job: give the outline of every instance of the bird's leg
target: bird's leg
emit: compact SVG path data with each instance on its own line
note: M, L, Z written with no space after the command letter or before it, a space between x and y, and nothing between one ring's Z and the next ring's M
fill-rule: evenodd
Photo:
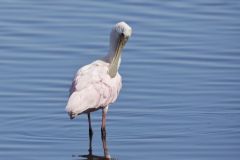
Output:
M91 124L91 120L90 113L88 113L88 117L89 129L89 153L91 156L92 152L92 142L93 132Z
M102 139L105 138L106 138L106 117L108 109L108 105L106 108L105 106L102 110L102 126L101 127Z
M103 107L102 114L102 124L101 129L102 137L102 141L103 145L104 153L105 158L109 158L110 156L108 150L106 139L106 115L108 110L108 106L104 108Z

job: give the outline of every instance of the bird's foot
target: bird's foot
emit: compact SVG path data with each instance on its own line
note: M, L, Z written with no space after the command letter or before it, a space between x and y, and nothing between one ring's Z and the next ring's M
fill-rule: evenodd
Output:
M92 155L92 148L90 148L88 149L89 155Z

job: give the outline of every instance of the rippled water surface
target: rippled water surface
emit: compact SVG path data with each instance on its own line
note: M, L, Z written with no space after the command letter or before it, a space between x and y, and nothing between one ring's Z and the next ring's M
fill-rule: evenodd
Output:
M24 0L1 0L0 5L0 150L0 159L9 160L15 159L22 160L59 159L57 160L85 159L80 156L88 154L88 131L87 116L83 115L71 122L64 110L68 96L68 91L73 75L78 68L106 54L108 50L108 39L111 28L116 22L124 20L133 27L133 35L124 49L120 71L123 78L123 88L117 102L110 107L107 122L107 141L110 154L114 159L172 159L181 160L212 159L237 160L240 156L240 22L240 1L234 0L187 0L183 2L178 0L166 1L151 0L143 2L134 0L126 1L85 1L71 0L67 1L59 0L44 1ZM93 144L93 155L103 156L100 127L101 123L101 110L92 114L94 131Z

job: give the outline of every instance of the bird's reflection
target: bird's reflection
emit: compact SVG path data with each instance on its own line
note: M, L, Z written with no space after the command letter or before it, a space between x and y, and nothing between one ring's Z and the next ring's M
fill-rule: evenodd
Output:
M101 134L102 141L102 145L104 153L104 156L102 156L94 155L92 152L92 141L93 135L92 131L89 130L89 145L88 154L86 155L81 155L77 156L82 158L79 159L84 160L114 160L114 158L111 158L110 154L109 153L108 147L106 139L106 131L104 130L101 131L102 135Z

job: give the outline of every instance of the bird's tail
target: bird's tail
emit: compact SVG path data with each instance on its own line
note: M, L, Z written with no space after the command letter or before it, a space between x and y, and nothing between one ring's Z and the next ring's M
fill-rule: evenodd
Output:
M80 112L81 114L81 98L78 92L73 92L73 93L69 98L66 108L67 109L65 109L68 114L70 118L70 119L74 119Z
M66 108L66 112L67 112L70 118L71 119L75 118L78 115L91 108L94 108L96 104L99 100L96 98L94 98L98 96L97 95L92 90L84 89L86 90L78 91L73 92L69 98Z
M75 118L75 114L71 111L69 111L68 114L71 120Z

